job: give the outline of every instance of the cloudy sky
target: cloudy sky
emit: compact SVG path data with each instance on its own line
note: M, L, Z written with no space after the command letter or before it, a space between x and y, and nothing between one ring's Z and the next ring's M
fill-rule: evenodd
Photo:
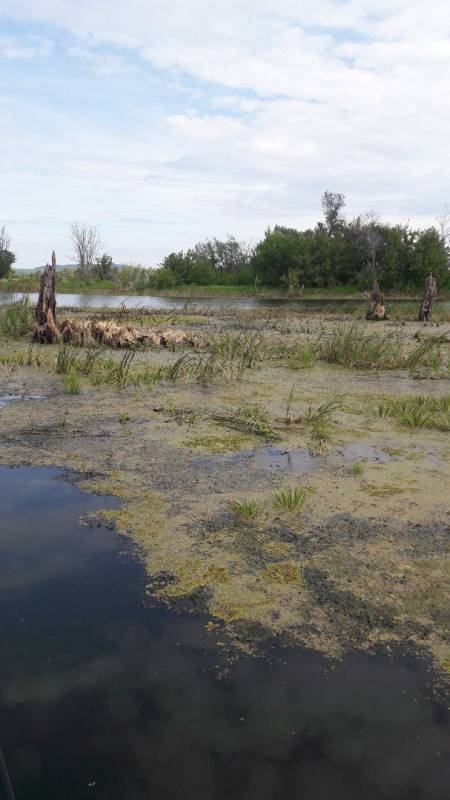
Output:
M375 209L386 219L428 225L450 200L450 3L443 0L210 0L0 0L0 224L6 223L21 267L45 263L54 247L60 263L69 260L69 222L81 219L97 226L114 260L155 264L169 251L187 247L207 236L231 234L255 242L267 226L278 223L302 227L320 217L320 196L325 189L346 193L348 215Z

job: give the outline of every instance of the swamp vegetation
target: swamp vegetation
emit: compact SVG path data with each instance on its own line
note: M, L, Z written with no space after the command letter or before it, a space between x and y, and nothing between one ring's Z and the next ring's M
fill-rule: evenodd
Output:
M116 350L96 345L85 347L31 344L28 309L24 303L1 309L0 396L45 398L6 403L0 410L2 463L65 467L75 471L81 488L121 498L119 507L105 511L102 518L135 543L148 573L148 595L206 613L211 625L225 624L229 642L251 653L272 636L337 658L353 648L364 650L401 643L430 653L442 675L450 669L449 557L449 433L450 429L449 330L447 324L389 321L369 326L346 312L299 314L290 309L214 310L199 307L193 312L71 311L72 320L104 319L160 329L182 329L194 346L167 340L167 346Z

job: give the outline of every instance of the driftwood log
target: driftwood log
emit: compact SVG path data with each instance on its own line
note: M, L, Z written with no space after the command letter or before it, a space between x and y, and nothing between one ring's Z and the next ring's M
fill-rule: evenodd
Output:
M130 325L119 325L111 321L79 320L64 320L59 327L58 334L60 341L77 346L86 346L97 344L113 348L131 348L142 345L171 348L180 345L189 345L195 347L205 345L200 337L188 335L185 331L173 328L160 331L151 328L137 327Z
M52 342L58 337L59 333L56 323L56 298L55 294L56 280L56 258L54 250L52 254L51 264L47 264L41 276L39 296L35 314L36 328L34 336L35 340L43 342Z
M369 298L369 308L366 315L367 320L379 321L388 319L378 281L374 280L370 294L366 293Z
M426 279L424 293L419 312L419 321L428 321L431 317L433 303L437 295L437 285L436 280L431 273Z

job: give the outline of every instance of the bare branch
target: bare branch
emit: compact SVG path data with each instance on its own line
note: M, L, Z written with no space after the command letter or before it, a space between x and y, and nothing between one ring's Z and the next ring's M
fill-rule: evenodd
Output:
M84 277L88 275L94 266L95 262L101 251L102 245L99 233L95 227L82 223L75 222L71 226L71 233L72 255L77 262L79 267L80 274Z

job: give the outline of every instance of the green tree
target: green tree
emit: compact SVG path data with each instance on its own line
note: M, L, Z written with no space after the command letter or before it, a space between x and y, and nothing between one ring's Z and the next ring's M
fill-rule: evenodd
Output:
M0 229L0 278L7 277L10 275L13 263L16 261L16 256L10 249L11 241L4 225Z
M100 257L102 258L97 258L96 263L94 268L94 272L102 279L110 279L113 275L114 270L112 257L105 253Z

